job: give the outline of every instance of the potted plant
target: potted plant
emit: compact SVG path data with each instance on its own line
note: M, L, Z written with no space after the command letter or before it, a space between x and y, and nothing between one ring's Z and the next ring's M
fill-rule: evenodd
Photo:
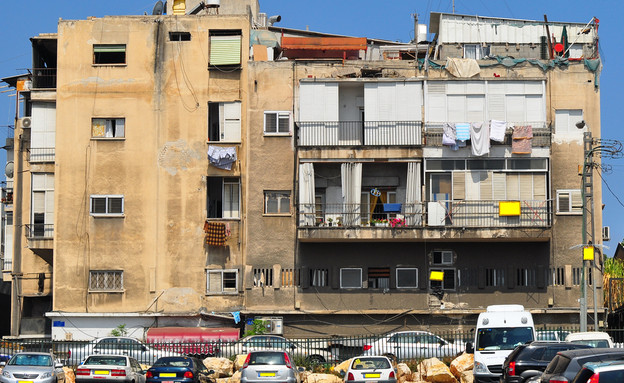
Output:
M323 218L317 217L316 220L316 226L322 226L323 224Z
M327 219L328 225L329 226L331 227L333 222L333 220L331 217Z
M339 227L343 226L342 219L342 217L338 217L337 220L337 224Z

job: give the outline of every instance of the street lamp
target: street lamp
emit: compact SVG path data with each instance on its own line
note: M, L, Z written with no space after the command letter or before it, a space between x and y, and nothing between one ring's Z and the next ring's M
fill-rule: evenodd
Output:
M622 143L616 140L594 139L590 130L583 134L584 156L582 175L581 189L582 207L582 238L583 264L581 278L580 319L580 325L581 331L587 331L587 292L586 263L588 260L593 271L595 267L594 244L595 240L593 190L593 169L596 165L593 161L593 156L603 157L618 158L623 156L622 147ZM596 272L592 273L593 284L594 328L595 330L598 323L597 305L596 276ZM591 240L587 241L587 209L589 206L590 226L590 232ZM582 129L586 127L586 122L583 120L575 124L578 129Z

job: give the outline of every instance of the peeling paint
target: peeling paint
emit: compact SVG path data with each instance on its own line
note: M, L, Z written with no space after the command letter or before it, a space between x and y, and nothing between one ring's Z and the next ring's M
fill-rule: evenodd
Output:
M167 142L160 150L158 157L158 163L159 167L164 168L170 175L174 176L180 171L188 170L195 160L199 160L202 158L202 154L190 148L184 139L173 142Z

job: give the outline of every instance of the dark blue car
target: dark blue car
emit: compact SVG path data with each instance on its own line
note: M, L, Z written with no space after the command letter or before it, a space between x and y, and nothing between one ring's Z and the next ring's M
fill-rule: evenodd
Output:
M180 357L161 357L146 371L146 383L210 383L214 382L209 375L213 374L215 370L208 370L205 366L202 361L193 357L178 356Z

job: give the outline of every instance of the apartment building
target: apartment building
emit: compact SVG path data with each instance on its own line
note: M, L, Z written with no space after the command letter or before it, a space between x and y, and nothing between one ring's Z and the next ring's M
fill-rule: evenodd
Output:
M107 334L122 323L139 338L152 326L243 327L247 319L266 318L272 330L290 336L340 335L383 332L400 327L470 326L487 304L519 303L535 312L536 323L577 324L582 275L580 239L583 223L579 170L584 158L584 131L600 137L597 23L555 23L432 13L429 28L417 25L418 35L408 44L275 27L256 1L240 1L218 8L214 2L168 1L165 15L98 17L59 21L58 32L33 37L33 70L27 76L3 79L17 88L25 105L15 133L12 242L12 289L11 336L48 335L55 339L80 339ZM561 36L564 32L576 39L565 52L547 36ZM601 228L600 187L595 184L593 222ZM597 306L602 307L600 278L596 278ZM599 236L589 233L594 244L601 244ZM584 130L575 127L583 119Z

